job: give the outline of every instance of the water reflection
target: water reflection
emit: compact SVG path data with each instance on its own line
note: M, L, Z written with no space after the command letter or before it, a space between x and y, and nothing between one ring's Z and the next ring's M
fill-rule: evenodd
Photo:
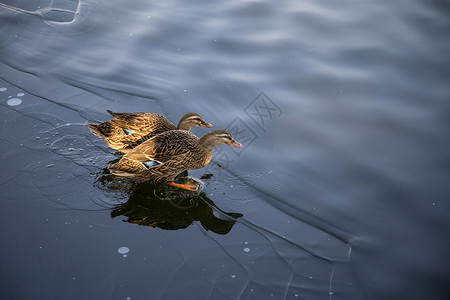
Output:
M187 228L195 222L198 221L204 229L219 234L224 235L230 232L238 218L242 217L242 214L233 212L224 212L203 192L193 192L177 189L165 184L156 185L150 181L141 183L125 178L117 177L108 173L106 167L96 181L98 187L102 189L119 193L122 201L127 201L114 205L111 210L111 214L112 218L121 217L123 221L143 226L147 226L167 230L175 230ZM187 174L187 172L180 175L178 180L182 180Z

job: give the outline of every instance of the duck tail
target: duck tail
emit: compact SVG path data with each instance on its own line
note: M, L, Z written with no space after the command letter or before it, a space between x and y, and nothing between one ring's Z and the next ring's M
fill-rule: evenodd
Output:
M93 124L88 124L88 126L91 132L95 135L103 139L108 138L100 131L99 126L101 124L91 123Z
M113 164L108 167L108 171L109 170L111 174L118 176L130 177L134 177L136 174L126 172L125 170L124 172L120 166L120 162Z

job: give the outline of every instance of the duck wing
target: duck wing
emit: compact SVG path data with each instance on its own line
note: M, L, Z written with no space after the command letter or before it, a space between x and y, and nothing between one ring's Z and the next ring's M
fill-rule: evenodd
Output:
M112 124L125 130L146 134L154 132L160 133L166 131L171 130L175 130L176 126L163 116L158 114L152 113L121 113L119 114L115 113L115 118L111 120Z
M174 160L178 161L186 159L193 150L198 142L198 138L190 132L177 130L171 130L157 135L141 144L123 156L129 159L143 163L154 160L164 163L168 161Z

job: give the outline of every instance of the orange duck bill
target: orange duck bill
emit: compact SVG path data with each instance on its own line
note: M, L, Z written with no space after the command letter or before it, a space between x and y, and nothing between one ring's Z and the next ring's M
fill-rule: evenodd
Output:
M214 126L211 124L206 122L202 122L200 125L200 126L208 128L212 128Z
M242 148L242 146L239 142L235 141L232 142L228 144L237 148Z

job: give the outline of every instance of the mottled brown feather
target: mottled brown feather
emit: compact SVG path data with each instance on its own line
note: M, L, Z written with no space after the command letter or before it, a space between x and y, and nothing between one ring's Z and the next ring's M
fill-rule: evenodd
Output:
M210 162L212 155L212 150L214 146L228 143L234 141L229 133L224 130L217 130L207 133L200 139L188 131L180 130L172 130L160 134L144 142L129 152L117 163L110 166L109 169L112 173L121 176L128 176L139 181L153 180L157 183L173 181L177 175L187 170L203 168ZM143 163L151 160L155 160L163 163L148 169ZM217 134L230 136L228 141L214 139Z
M154 113L146 113L142 112L136 113L119 113L108 110L106 111L115 118L114 119L98 124L88 124L91 132L105 141L109 147L120 151L126 153L130 152L134 148L143 142L161 133L172 130L176 130L178 128L162 115ZM201 124L183 123L182 127L186 127L186 130L190 130L193 127ZM180 121L179 126L184 118L199 115L195 113L187 113ZM133 134L128 134L125 130L132 130Z

